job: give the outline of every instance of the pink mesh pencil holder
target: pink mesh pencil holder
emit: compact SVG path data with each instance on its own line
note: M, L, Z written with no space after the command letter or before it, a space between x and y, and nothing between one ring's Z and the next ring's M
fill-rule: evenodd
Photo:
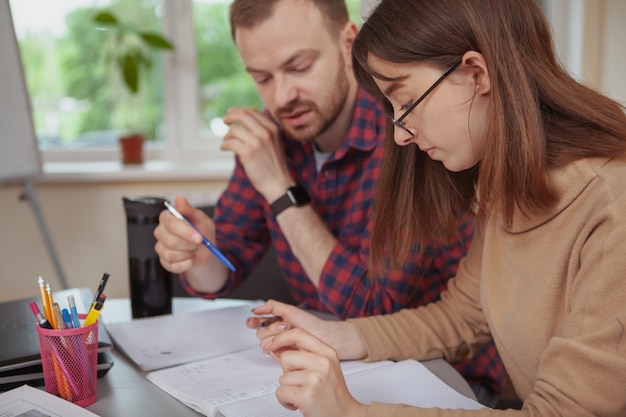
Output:
M61 397L80 406L84 407L94 403L97 398L97 365L98 343L98 322L88 326L67 330L47 329L37 326L38 331L45 387L47 392ZM81 324L87 315L80 314Z

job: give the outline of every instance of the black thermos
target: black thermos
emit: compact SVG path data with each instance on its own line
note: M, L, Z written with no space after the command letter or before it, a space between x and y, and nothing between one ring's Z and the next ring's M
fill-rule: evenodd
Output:
M140 318L172 313L172 286L173 274L165 270L160 263L154 248L156 240L153 234L154 230L158 224L158 219L160 212L167 208L164 205L165 199L157 197L141 197L132 199L124 197L123 200L127 221L128 258L129 264L130 297L133 318Z

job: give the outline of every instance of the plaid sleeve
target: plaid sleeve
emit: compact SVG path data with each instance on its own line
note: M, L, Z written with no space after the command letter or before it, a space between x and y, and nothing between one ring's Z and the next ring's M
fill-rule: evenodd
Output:
M340 242L334 249L324 268L320 282L319 294L324 305L334 314L341 318L356 317L391 313L406 307L416 307L437 300L441 291L445 290L448 279L455 276L459 260L465 255L473 234L473 224L470 218L464 218L458 229L459 238L427 248L422 255L405 265L403 269L391 272L386 276L368 277L367 266L369 250L369 237L364 237L364 246L356 250Z

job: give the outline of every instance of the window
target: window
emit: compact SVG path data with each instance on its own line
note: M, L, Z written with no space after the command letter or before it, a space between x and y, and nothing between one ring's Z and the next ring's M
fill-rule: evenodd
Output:
M118 160L117 138L121 131L141 129L150 137L146 151L148 159L232 159L232 154L219 151L219 145L226 128L220 120L226 109L234 105L262 106L251 79L245 72L230 35L228 8L231 0L144 0L140 2L111 0L10 0L11 7L33 110L33 116L39 144L45 162L64 161ZM154 52L152 69L142 77L138 94L132 95L123 86L119 72L106 58L106 53L112 46L104 31L98 29L92 18L95 13L104 9L113 11L120 19L143 30L160 32L172 42L176 52ZM347 0L353 21L360 21L360 0Z
M11 8L33 111L33 117L39 145L47 159L86 158L117 158L117 139L122 131L140 130L148 135L156 147L164 143L165 121L164 117L163 60L159 54L150 53L154 63L150 71L143 73L138 94L132 94L123 85L115 62L107 58L117 45L109 33L99 29L93 19L96 12L105 9L114 11L121 20L142 30L161 32L161 0L137 2L102 0L69 0L51 2L43 0L12 0Z

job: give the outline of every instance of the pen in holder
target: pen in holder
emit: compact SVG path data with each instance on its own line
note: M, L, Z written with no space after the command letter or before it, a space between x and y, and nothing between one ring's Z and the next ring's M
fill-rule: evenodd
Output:
M98 343L98 323L96 322L88 326L62 330L44 328L36 325L39 336L40 349L45 387L47 392L61 397L80 406L84 407L94 403L97 398L97 365ZM87 315L81 314L79 317L83 322Z
M123 200L127 223L128 255L132 318L140 318L172 313L172 282L175 276L164 269L154 248L156 241L153 233L159 221L159 215L165 208L164 203L166 199L155 197L141 197L132 199L124 197Z

